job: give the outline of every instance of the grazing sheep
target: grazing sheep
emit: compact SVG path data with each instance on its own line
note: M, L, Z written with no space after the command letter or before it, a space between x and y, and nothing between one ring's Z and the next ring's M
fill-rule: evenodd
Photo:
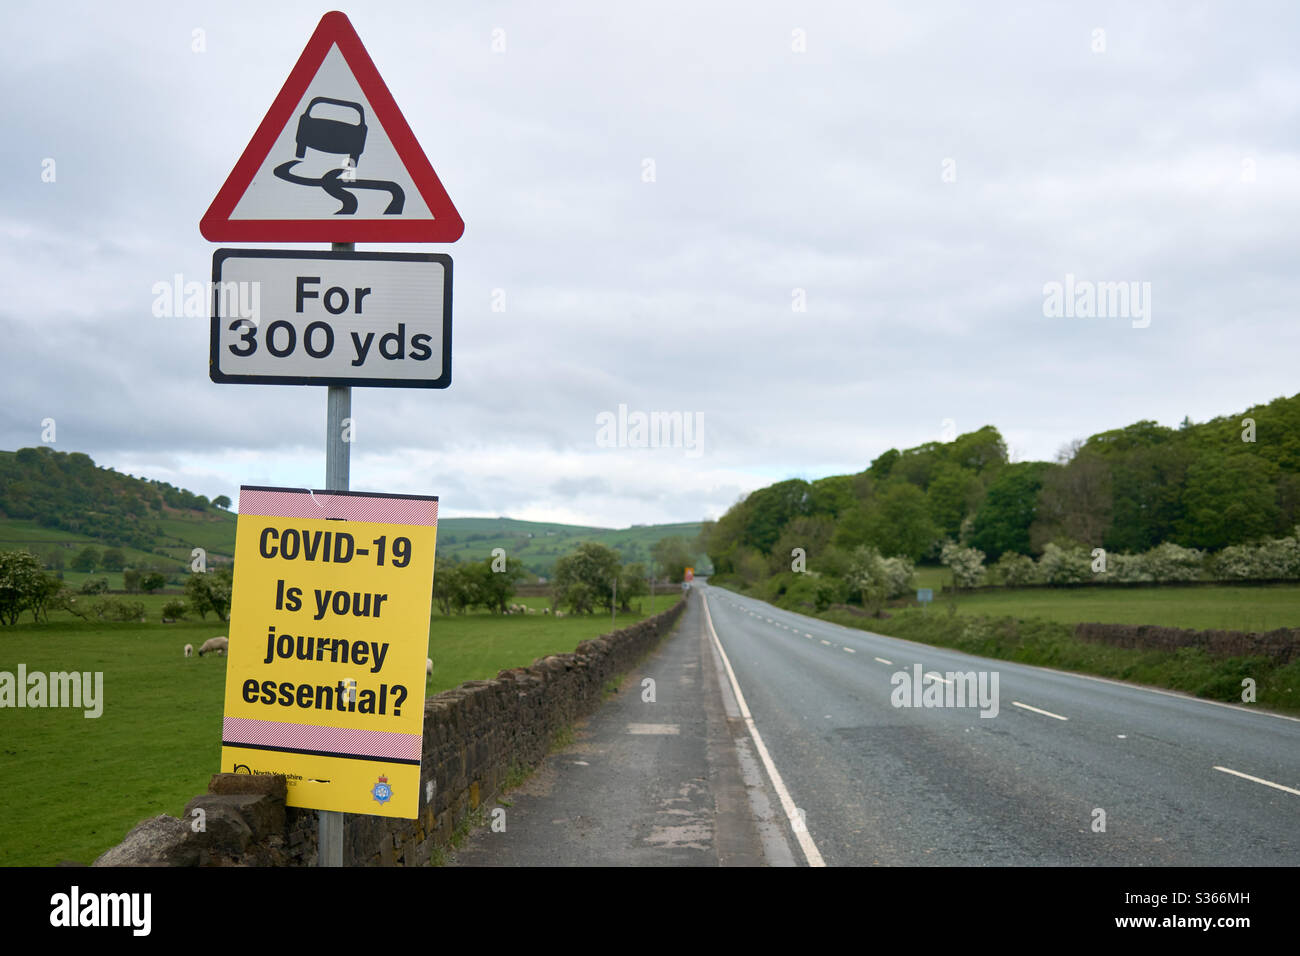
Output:
M548 607L544 607L542 613L545 615L550 615L552 610Z
M426 661L426 671L428 675L432 675L433 671L433 664L432 660L427 658Z
M555 613L555 617L559 618L563 618L564 616L564 612L559 610L558 609Z
M192 644L187 643L184 647L184 656L188 658L193 656L194 649Z
M537 613L535 608L528 607L526 611L527 614L535 614Z
M199 650L199 655L202 656L210 652L225 655L228 647L228 637L220 636L206 640Z

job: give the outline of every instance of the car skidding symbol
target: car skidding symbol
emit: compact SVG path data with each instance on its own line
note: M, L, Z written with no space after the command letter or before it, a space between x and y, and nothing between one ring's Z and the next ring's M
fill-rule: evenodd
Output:
M349 155L353 167L355 167L364 148L367 132L364 109L360 104L350 101L319 96L313 98L299 119L296 136L296 157L302 160L308 146L323 152ZM358 121L354 124L339 120L312 116L312 109L319 103L332 104L357 111Z
M276 177L293 184L318 187L341 204L335 215L352 215L357 211L358 201L349 189L387 190L391 197L383 215L401 215L404 205L404 191L396 182L381 180L365 180L352 178L364 148L368 130L362 105L352 101L320 96L312 98L299 120L295 138L295 159L281 164L272 171ZM347 156L350 162L347 167L330 170L318 178L300 177L291 171L304 159L308 147L318 151ZM312 115L313 108L322 103L354 110L358 119L355 123Z

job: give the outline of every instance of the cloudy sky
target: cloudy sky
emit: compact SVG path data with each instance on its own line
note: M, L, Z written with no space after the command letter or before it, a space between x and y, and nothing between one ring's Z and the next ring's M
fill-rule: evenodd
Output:
M1140 419L1201 421L1296 391L1300 97L1296 8L1284 3L663 3L369 3L345 10L467 224L454 246L359 247L449 252L455 261L453 383L449 389L355 389L352 488L441 495L444 515L496 515L614 526L716 517L745 492L775 480L858 471L879 453L994 423L1020 458L1051 458L1066 441ZM240 483L321 487L326 395L321 387L213 384L208 378L208 318L153 315L155 282L208 280L215 247L197 226L328 6L224 2L26 4L7 11L0 56L0 449L40 444L43 419L55 419L57 450L88 452L99 464L233 499ZM704 423L699 449L607 447L597 441L597 416L627 410L684 412ZM1147 315L1046 316L1044 286L1128 281L1149 292Z

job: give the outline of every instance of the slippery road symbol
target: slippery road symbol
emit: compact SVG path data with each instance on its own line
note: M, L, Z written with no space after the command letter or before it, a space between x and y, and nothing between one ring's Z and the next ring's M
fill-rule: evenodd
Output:
M363 189L387 191L391 197L383 215L401 215L404 204L404 192L398 184L392 181L355 179L355 171L364 148L367 132L364 109L359 103L326 97L314 97L300 117L295 138L297 158L281 164L272 171L276 177L294 184L320 188L342 204L334 215L354 215L358 207L358 199L348 190ZM323 152L348 156L349 165L330 170L317 179L295 175L292 171L303 159L308 147ZM356 123L312 115L313 108L322 103L329 104L356 112Z

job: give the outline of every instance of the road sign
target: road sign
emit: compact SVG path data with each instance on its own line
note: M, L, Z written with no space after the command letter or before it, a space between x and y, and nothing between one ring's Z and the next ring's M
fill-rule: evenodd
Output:
M684 581L688 582L693 581L694 575L694 567L687 566L684 570Z
M200 223L200 231L209 241L332 242L454 242L461 237L465 225L345 14L332 11L324 15L273 104Z
M933 601L933 589L929 588L918 588L916 594L918 602L924 604L929 603Z
M233 595L230 616L221 763L223 772L286 775L289 806L407 818L418 816L427 650L436 540L437 498L244 486L240 488Z
M446 388L451 382L451 309L452 261L446 254L222 249L214 252L210 371L213 382L234 383Z

